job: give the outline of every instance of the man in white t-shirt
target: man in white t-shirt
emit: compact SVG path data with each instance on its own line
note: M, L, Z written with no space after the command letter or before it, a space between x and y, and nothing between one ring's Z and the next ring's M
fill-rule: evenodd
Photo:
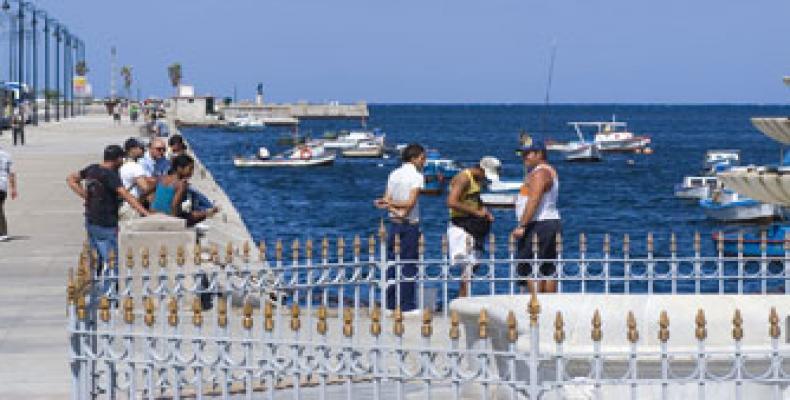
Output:
M126 158L124 163L119 170L119 174L124 188L130 192L136 199L140 200L142 196L148 193L153 184L152 179L146 173L145 168L137 161L143 156L145 147L142 142L135 138L129 138L124 144L124 149L126 153ZM121 206L119 213L120 220L127 220L135 218L140 215L126 203Z
M12 167L12 161L11 156L0 148L0 243L8 240L7 224L4 213L4 203L9 194L11 199L16 199L17 195L16 179Z
M418 246L420 233L419 226L420 216L418 198L421 190L424 186L424 177L421 171L425 165L426 157L424 148L418 144L410 144L403 150L402 157L403 162L402 166L391 172L388 178L386 191L383 197L375 200L375 205L379 208L389 210L388 257L394 259L394 242L396 235L400 240L400 261L418 260ZM416 282L410 281L388 286L386 293L386 308L392 310L398 307L404 312L417 311L417 306L415 288ZM387 273L387 279L401 281L405 278L414 278L417 273L417 266L415 262L408 262L401 265L388 268Z

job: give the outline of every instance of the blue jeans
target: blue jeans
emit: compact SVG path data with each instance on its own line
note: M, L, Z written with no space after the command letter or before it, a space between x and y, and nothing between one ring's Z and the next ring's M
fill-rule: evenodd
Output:
M192 204L192 211L204 211L209 209L213 207L213 203L204 195L195 189L190 186L188 189L188 196L190 196Z
M387 245L388 251L388 260L395 260L394 247L394 239L396 235L400 237L400 261L418 260L418 246L420 231L418 225L413 224L391 222L389 226L388 241ZM391 310L400 305L401 311L410 311L417 308L416 295L416 282L412 281L408 281L393 285L388 286L386 292L386 308ZM387 270L387 279L392 280L398 278L403 279L416 277L418 270L416 262L409 262L396 265L389 266ZM400 304L398 304L398 292L400 292Z
M115 287L115 282L117 279L118 244L117 243L118 227L107 227L91 224L86 222L85 226L88 235L89 243L91 250L95 250L98 255L97 265L96 267L98 275L103 279L100 288L103 294L111 294L110 290ZM105 265L107 265L109 258L109 254L112 249L114 256L114 268L105 271Z

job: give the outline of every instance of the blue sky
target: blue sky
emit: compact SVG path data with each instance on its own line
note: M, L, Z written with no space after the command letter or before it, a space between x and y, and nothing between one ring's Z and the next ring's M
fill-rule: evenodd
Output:
M132 65L136 87L146 96L171 94L165 67L176 60L182 63L185 83L194 84L199 93L228 97L236 86L240 98L252 98L257 81L264 83L267 99L275 101L326 100L384 102L481 102L534 103L543 101L552 40L557 40L557 57L551 94L552 102L607 103L788 103L790 92L781 82L782 75L790 74L790 1L784 0L548 0L333 0L137 0L39 0L34 2L71 27L86 41L91 78L97 94L104 95L109 91L111 45L117 46L119 63Z

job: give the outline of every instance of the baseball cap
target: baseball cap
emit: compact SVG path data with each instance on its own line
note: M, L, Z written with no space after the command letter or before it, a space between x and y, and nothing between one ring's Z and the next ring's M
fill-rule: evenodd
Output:
M129 150L133 148L137 148L144 149L145 147L143 143L139 140L137 138L131 137L125 141L124 146L124 150L128 152Z
M522 155L528 152L535 151L546 151L546 145L541 141L537 141L532 139L528 134L522 137L521 145L517 151Z
M483 171L485 175L487 180L493 180L499 176L498 171L501 166L501 162L497 158L490 156L486 156L481 158L478 164Z

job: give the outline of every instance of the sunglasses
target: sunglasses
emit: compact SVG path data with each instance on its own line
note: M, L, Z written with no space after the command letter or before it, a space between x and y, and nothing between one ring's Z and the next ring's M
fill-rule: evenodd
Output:
M166 150L166 147L154 147L155 150L164 151Z

